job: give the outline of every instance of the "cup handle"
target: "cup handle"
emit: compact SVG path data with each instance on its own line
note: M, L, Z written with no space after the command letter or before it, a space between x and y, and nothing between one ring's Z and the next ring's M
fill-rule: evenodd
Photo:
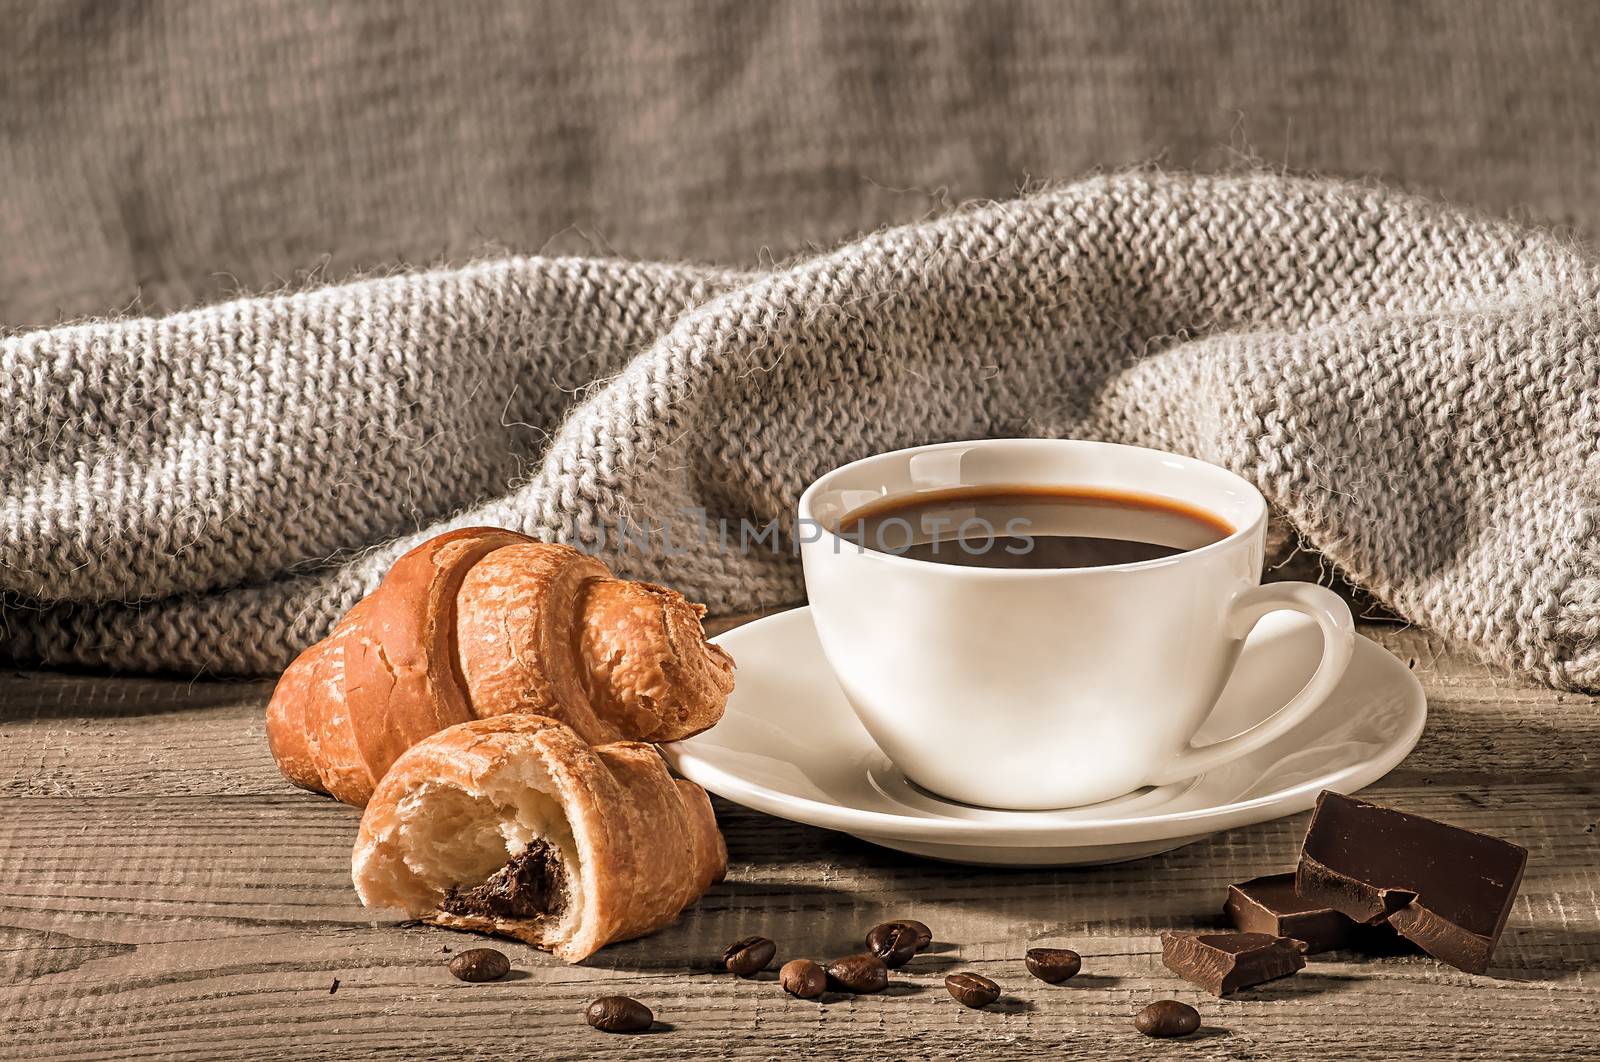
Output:
M1230 604L1226 621L1233 636L1242 641L1266 614L1284 609L1301 613L1316 621L1323 636L1323 652L1318 667L1302 689L1274 714L1233 737L1200 746L1189 745L1146 783L1161 786L1193 777L1266 745L1298 724L1321 704L1338 684L1352 656L1355 633L1348 605L1332 591L1314 583L1286 582L1258 586L1237 595Z

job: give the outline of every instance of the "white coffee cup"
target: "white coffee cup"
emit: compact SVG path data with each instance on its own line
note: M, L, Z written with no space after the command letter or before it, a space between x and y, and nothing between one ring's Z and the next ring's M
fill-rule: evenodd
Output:
M1261 584L1268 506L1254 486L1225 469L1189 458L1144 448L1071 440L992 440L937 444L872 456L829 472L806 489L799 503L804 578L820 643L850 704L879 747L912 781L937 794L972 805L1023 810L1078 806L1193 777L1258 748L1294 727L1328 697L1346 668L1355 643L1351 613L1338 595L1312 583ZM1217 542L1161 559L1096 568L1002 569L935 563L871 549L835 534L841 517L883 498L954 487L1019 484L1131 491L1201 509L1236 529ZM1218 700L1249 630L1276 609L1301 612L1319 624L1324 640L1321 662L1303 689L1272 715L1236 736L1197 747L1190 743Z

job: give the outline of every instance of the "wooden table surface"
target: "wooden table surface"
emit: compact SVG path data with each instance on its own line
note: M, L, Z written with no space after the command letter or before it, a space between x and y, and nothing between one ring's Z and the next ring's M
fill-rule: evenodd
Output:
M1427 689L1431 717L1418 749L1367 794L1374 800L1512 839L1530 849L1528 872L1490 976L1470 976L1423 957L1317 959L1300 975L1224 1002L1200 994L1160 965L1159 930L1215 926L1227 883L1292 866L1306 815L1234 830L1155 858L1094 869L988 870L929 862L716 802L732 861L728 876L671 928L569 967L518 943L505 943L516 979L481 986L456 982L446 971L447 952L482 943L477 937L378 919L359 906L348 880L356 811L293 789L280 778L266 750L262 713L271 685L112 679L37 673L0 674L0 1056L36 1060L409 1057L662 1058L876 1057L1348 1059L1459 1058L1600 1058L1600 708L1595 699L1532 687L1472 662L1416 629L1368 625L1364 632L1412 663ZM773 981L741 981L708 968L726 942L757 932L779 940L783 955L833 956L855 949L866 927L892 916L915 916L933 926L938 943L899 974L893 992L821 1004L788 998ZM642 1037L605 1036L582 1023L585 1002L611 992L645 1000L667 1026ZM1197 1004L1205 1028L1188 1041L1147 1041L1130 1027L1133 1012L1163 996ZM1059 987L1026 976L1020 956L1032 944L1069 945L1084 954L1084 973ZM981 1013L958 1006L942 988L942 975L959 967L994 977L1008 995Z

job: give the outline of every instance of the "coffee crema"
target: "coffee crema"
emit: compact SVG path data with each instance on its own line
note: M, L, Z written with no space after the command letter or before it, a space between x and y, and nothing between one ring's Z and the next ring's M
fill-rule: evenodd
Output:
M1233 534L1236 529L1214 513L1176 500L1138 492L1103 488L1017 484L956 487L889 496L851 511L841 518L836 531L843 538L875 551L918 560L972 567L1019 569L1053 569L1109 566L1166 558L1215 543Z

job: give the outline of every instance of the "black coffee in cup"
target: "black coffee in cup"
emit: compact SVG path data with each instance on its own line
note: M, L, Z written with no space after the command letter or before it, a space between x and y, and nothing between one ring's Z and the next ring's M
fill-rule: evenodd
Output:
M1231 535L1235 529L1217 515L1184 503L1148 494L1110 489L1024 485L962 486L890 496L849 512L839 521L839 535L866 548L912 559L972 567L1024 569L1052 569L1108 566L1165 558L1209 545Z

